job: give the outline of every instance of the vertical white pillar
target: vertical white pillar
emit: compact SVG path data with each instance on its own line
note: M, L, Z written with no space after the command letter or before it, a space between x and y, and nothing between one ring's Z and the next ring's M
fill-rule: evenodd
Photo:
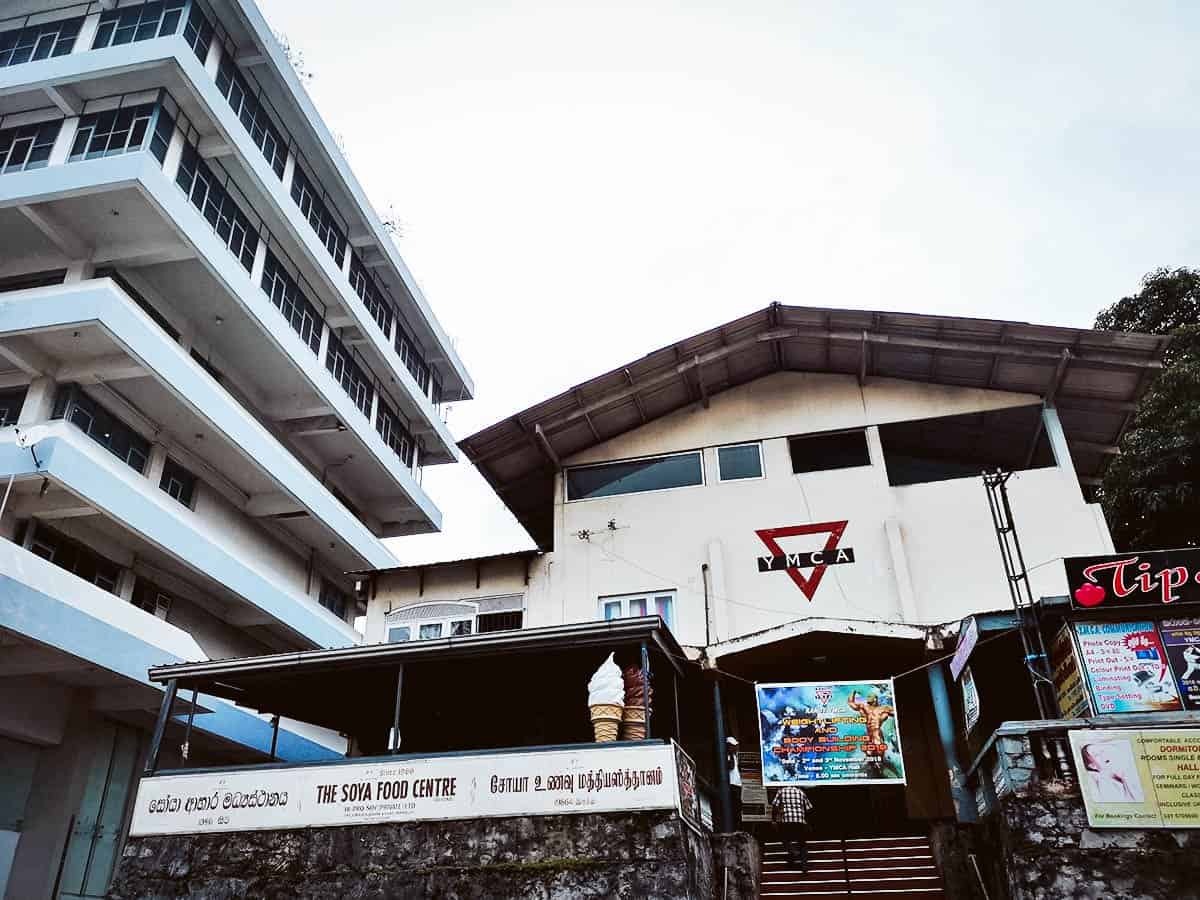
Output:
M347 241L347 244L341 269L344 276L349 280L350 276L351 261L353 249Z
M204 68L211 78L215 81L218 73L223 52L221 41L214 35L204 62Z
M282 177L282 181L285 191L290 195L296 169L296 161L295 152L289 148L285 163L284 171Z
M157 487L161 479L166 460L168 455L166 446L158 441L151 445L145 476L153 485Z
M63 120L61 127L53 145L46 166L55 166L65 164L68 160L78 129L79 117L73 115Z
M72 53L80 53L92 49L102 13L96 12L85 17L72 49Z
M1077 472L1074 466L1065 434L1056 409L1047 404L1042 410L1043 425L1055 458L1056 464L1072 491L1072 500L1077 499L1080 504L1085 503Z
M368 414L368 420L373 427L377 419L378 407L380 400L380 391L378 387L374 387L372 394L372 401L370 411Z
M126 569L122 569L118 589L117 596L125 602L131 602L136 580L136 576L133 570L131 562L131 567Z
M52 411L57 385L53 378L42 376L33 379L27 391L17 422L19 426L26 426L45 421L49 419Z
M251 281L256 287L261 285L265 264L266 254L267 250L266 241L260 237L257 246L250 274Z
M886 490L889 486L885 458L878 426L872 425L865 428L865 433L872 470L872 475L878 484Z
M173 133L164 158L163 171L167 178L174 181L178 173L185 144L182 130L177 127Z
M331 334L331 330L327 323L322 323L322 327L319 346L317 355L319 360L323 363L327 356L329 345L329 339Z

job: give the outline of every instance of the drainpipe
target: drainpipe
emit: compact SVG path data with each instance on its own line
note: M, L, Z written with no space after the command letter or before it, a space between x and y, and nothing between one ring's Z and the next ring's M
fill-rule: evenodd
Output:
M957 822L977 822L977 808L974 796L965 783L964 773L958 757L955 727L943 663L939 662L927 667L928 681L940 738L950 779L951 792L955 807Z

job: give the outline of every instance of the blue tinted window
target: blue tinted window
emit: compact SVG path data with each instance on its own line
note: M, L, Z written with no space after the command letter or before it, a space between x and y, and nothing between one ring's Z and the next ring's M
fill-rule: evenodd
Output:
M761 477L763 473L761 456L759 443L722 447L718 448L719 478L723 481Z
M71 53L82 23L83 18L72 18L8 31L0 32L0 68L52 57L57 57Z
M33 124L0 130L0 173L14 172L46 167L54 142L58 135L62 122L56 121Z
M567 500L577 500L703 484L703 471L700 452L694 451L669 456L575 468L567 470Z

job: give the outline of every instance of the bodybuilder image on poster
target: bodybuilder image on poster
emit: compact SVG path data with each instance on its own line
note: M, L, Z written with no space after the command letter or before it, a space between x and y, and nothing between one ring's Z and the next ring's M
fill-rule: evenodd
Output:
M1174 678L1168 665L1165 651L1153 622L1130 622L1076 623L1079 649L1089 682L1096 711L1100 714L1118 712L1167 711L1183 709Z
M763 785L903 784L905 777L892 680L870 682L819 682L756 684Z
M1170 665L1173 670L1179 692L1185 707L1190 710L1200 710L1200 618L1168 619L1160 622L1160 631Z

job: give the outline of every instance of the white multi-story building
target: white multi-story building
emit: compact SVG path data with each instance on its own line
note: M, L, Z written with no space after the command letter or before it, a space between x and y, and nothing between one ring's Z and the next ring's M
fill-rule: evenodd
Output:
M0 894L10 898L99 896L106 892L160 693L145 677L150 664L357 643L353 621L365 608L346 572L395 564L381 538L438 530L441 514L421 486L422 467L458 458L440 406L473 393L468 374L252 0L93 1L70 5L4 0L0 4L0 532L0 803ZM345 750L340 736L261 718L253 705L187 696L168 732L171 752L197 759L319 759ZM196 716L187 735L181 714L195 698Z

